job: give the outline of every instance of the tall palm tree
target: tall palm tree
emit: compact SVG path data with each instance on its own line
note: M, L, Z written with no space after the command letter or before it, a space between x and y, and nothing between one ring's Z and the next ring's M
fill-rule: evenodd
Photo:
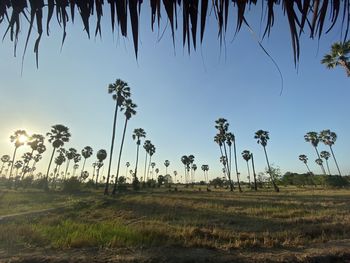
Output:
M156 151L156 147L151 143L149 151L149 156L150 156L147 172L147 181L149 178L150 168L152 165L152 157L155 153ZM153 173L153 169L152 167L152 171ZM155 162L154 165L155 167Z
M189 171L188 167L190 162L189 161L189 157L187 155L183 155L181 158L181 162L183 163L185 170L185 183L188 183L189 179L188 181L188 169Z
M74 177L77 169L79 168L79 164L75 163L73 166L73 170L72 177Z
M146 155L145 156L144 173L143 180L145 183L146 179L147 166L148 162L147 161L151 145L151 141L149 140L145 140L143 147L145 151Z
M146 132L141 128L136 128L138 129L134 129L134 132L132 136L133 140L136 140L137 147L136 160L134 174L134 179L138 178L137 177L138 160L139 154L139 147L141 143L141 138L145 138L146 136Z
M133 103L131 99L126 99L123 104L124 110L125 120L124 125L123 132L120 149L118 159L117 167L116 176L113 189L112 194L115 194L116 192L119 175L120 165L125 138L127 127L128 122L131 118L132 116L136 115L136 111L137 105Z
M341 66L346 72L348 77L350 77L350 62L349 58L350 52L350 40L343 42L337 42L332 45L330 53L325 55L323 59L321 61L322 64L325 64L328 69L332 69L336 67L337 66Z
M204 176L204 180L207 185L208 183L208 177L209 165L204 164L204 165L201 166L201 168L203 172Z
M170 161L169 160L165 160L164 164L166 169L166 171L165 175L169 174L167 172L167 168L169 167L170 163Z
M305 134L307 135L304 135L304 138L306 142L310 142L315 149L318 159L320 159L320 155L317 147L320 140L320 138L317 132L312 131ZM320 164L322 171L323 174L326 174L324 167L322 163L320 163Z
M82 168L81 173L83 173L85 167L86 159L90 158L93 154L93 150L92 147L88 146L86 146L82 149L81 154L82 155L84 159Z
M2 175L3 169L5 165L5 164L9 162L11 157L8 155L3 155L1 158L2 165L0 171L0 176Z
M125 100L129 98L131 96L130 89L130 88L127 83L120 79L117 79L114 84L109 84L108 88L108 92L109 94L113 94L112 97L116 102L115 107L113 122L112 136L111 143L109 161L107 177L106 184L104 192L105 195L108 194L109 182L111 169L113 153L115 137L116 130L117 118L118 109L122 110L122 106Z
M320 132L320 138L325 145L329 146L330 150L336 165L338 172L340 176L342 175L338 165L338 163L335 157L333 150L333 146L335 143L337 139L337 137L336 133L331 131L328 129Z
M173 172L175 181L174 182L176 185L177 183L176 177L177 175L178 174L176 170L174 171Z
M26 173L30 171L28 164L33 158L33 152L26 152L22 157L23 160L22 173L21 179L22 181Z
M216 134L214 137L214 142L218 144L220 151L220 161L227 158L225 156L223 153L223 150L224 136L220 135L221 134ZM227 176L226 171L227 169L226 168L227 162L222 162L224 166L225 170L225 176Z
M328 160L330 157L330 153L327 151L321 151L320 153L320 157L324 159L325 159L327 168L329 175L331 175L330 169L329 166Z
M130 166L130 162L126 162L126 167L125 178L128 178L128 169Z
M69 148L68 151L65 152L65 155L67 159L67 163L64 176L64 179L66 179L67 174L69 167L70 161L74 159L77 153L77 150L74 148Z
M310 171L309 167L307 163L308 161L308 157L306 155L302 154L300 155L299 156L299 160L303 162L307 168L307 169L310 175L311 173L312 175L311 169Z
M194 184L195 180L195 173L197 169L197 165L196 164L192 164L191 167L191 168L193 172L193 179L192 181Z
M10 141L14 143L15 147L13 154L11 166L10 171L10 177L12 177L12 172L15 161L15 159L16 153L18 148L26 143L28 138L27 132L24 130L16 130L13 135L10 136Z
M235 136L233 133L230 132L226 133L226 142L229 147L229 161L230 171L232 171L231 166L231 147L233 143L234 148L234 152L235 166L237 181L238 186L239 190L239 192L243 192L242 191L240 184L239 174L238 170L237 157L236 147Z
M47 133L48 139L49 142L52 143L53 149L49 163L47 171L45 178L45 190L48 190L48 180L50 169L54 155L55 151L64 145L64 143L69 142L71 135L69 131L69 128L63 125L59 124L52 126L51 131Z
M323 165L323 160L321 158L317 158L315 161L315 163L322 167Z
M152 179L153 181L154 169L155 165L156 167L156 163L155 162L151 162L151 164L152 172L151 170L152 175Z
M26 160L28 161L23 165L26 167L28 166L30 161L32 160L34 156L34 152L36 151L40 154L42 154L46 149L45 145L44 144L45 138L43 135L39 134L33 134L28 138L28 142L27 143L31 148L32 149L31 154L32 158ZM24 175L24 173L22 176L23 179Z
M155 169L156 177L157 179L158 177L159 169L157 168Z
M189 172L190 170L190 182L192 183L194 182L193 173L192 165L193 165L195 157L193 156L195 155L189 155L188 158L188 166L187 168Z
M96 163L96 189L98 186L98 181L100 168L103 166L103 161L107 158L107 154L106 150L103 149L99 150L96 154L96 156L98 161Z
M257 191L257 186L256 175L255 168L254 157L253 153L251 153L251 157L252 165L254 180L254 190Z
M247 165L248 175L249 185L251 189L250 174L249 162L251 158L251 154L249 150L245 150L241 153L244 160L245 160Z
M65 153L67 152L62 150L64 149L62 148L58 150L59 155L55 158L54 162L56 165L55 170L54 168L55 173L54 171L53 184L55 188L56 186L56 179L57 179L59 175L60 169L62 165L66 160L66 158ZM62 151L60 151L61 149ZM64 179L63 177L62 179Z
M262 145L262 146L264 150L266 160L271 181L273 185L276 192L279 192L279 189L277 185L274 180L273 176L271 172L271 169L267 154L266 148L268 140L269 140L269 132L267 131L262 130L258 130L255 134L254 138L257 139L257 143Z
M42 159L42 155L46 150L46 146L44 144L40 144L39 146L38 144L37 150L36 148L37 153L34 157L33 155L33 160L34 160L31 170L31 175L32 175L35 169L35 167L36 163L40 161Z
M23 164L24 164L22 160L17 160L14 164L14 166L16 170L16 175L15 173L16 177L15 175L16 181L18 176L18 171L21 167L22 169Z
M229 163L229 160L227 152L226 143L226 135L228 131L229 124L226 119L222 118L219 118L219 119L215 121L215 128L218 130L218 134L214 138L214 142L215 140L219 142L219 146L222 146L223 146L224 152L224 154L223 155L222 148L220 147L221 155L222 156L224 156L226 160L226 166L223 166L227 169L225 169L227 176L229 180L230 187L230 191L233 191L234 188L233 183L231 177L231 171Z

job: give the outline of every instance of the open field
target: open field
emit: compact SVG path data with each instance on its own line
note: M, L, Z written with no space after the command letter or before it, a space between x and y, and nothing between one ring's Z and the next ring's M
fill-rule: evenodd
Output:
M46 208L61 207L61 210L50 210L43 214L19 215L0 221L0 260L12 262L35 262L39 261L52 262L106 261L125 262L247 262L263 261L267 262L290 261L329 262L350 260L350 190L346 189L331 190L286 188L280 193L262 191L256 192L232 193L220 190L209 192L188 188L176 192L160 189L121 194L116 197L104 197L99 193L92 192L74 195L59 193L44 193L32 190L21 192L3 190L0 194L0 216L21 212L36 211Z

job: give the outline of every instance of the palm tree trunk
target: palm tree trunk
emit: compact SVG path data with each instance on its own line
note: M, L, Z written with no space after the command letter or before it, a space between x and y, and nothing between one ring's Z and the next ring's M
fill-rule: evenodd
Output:
M2 172L5 165L4 161L3 163L0 171L0 177L2 174Z
M144 169L144 174L143 181L145 182L146 173L147 165L148 154L146 150L145 162Z
M330 149L334 160L338 171L339 175L342 176L340 170L336 159L331 145L330 144Z
M48 179L51 163L52 165L52 162L56 148L53 148L53 150L50 160L48 167L46 176L45 177L45 183L44 187L46 191L47 190L49 189L48 186Z
M137 178L137 170L138 164L139 150L139 144L137 144L137 151L136 162L134 174L134 178Z
M254 190L257 191L257 188L256 175L254 161L253 153L251 153L252 166L253 170L254 182Z
M108 195L109 187L110 172L111 170L112 160L114 144L115 139L116 125L118 109L117 99L116 101L114 117L113 126L112 134L112 138L110 152L109 161L107 177L104 191L104 195Z
M331 174L328 161L326 158L326 164L329 175L331 176Z
M149 164L148 163L147 174L147 182L149 178L150 169L151 165L152 155L150 155Z
M35 160L32 166L30 175L32 176L33 174L36 163L36 162Z
M271 169L268 158L266 148L267 147L263 146L266 159L268 167L269 174L275 190L277 192L279 192L279 189L275 182L271 173Z
M65 172L64 176L64 180L66 180L66 177L68 170L70 162L70 160L68 159Z
M310 174L312 174L311 170L310 170L308 165L307 164L306 162L305 164Z
M26 166L28 166L28 165L30 161L31 160L27 161L28 162L24 163L22 170L22 175L21 179L22 181L24 177L26 172L25 171ZM33 156L33 154L34 150L31 151L31 156Z
M224 164L225 173L224 173L227 178L228 178L228 175L227 164ZM224 157L223 150L222 151L222 146L219 145L221 156L222 157Z
M116 193L118 181L119 175L120 165L122 153L123 148L124 144L125 137L127 125L128 119L126 118L125 120L123 132L121 144L118 158L117 169L116 176L115 180L112 194L115 195ZM127 173L126 176L125 178L127 178Z
M250 172L249 165L248 161L246 161L247 165L248 173L249 187L251 190L251 185L250 176Z
M96 184L95 182L95 188L98 189L98 182L99 172L100 168L97 167L96 172L96 182L95 180Z
M323 164L319 165L321 166L322 172L325 176L326 174L326 172L324 168ZM316 152L319 159L321 159L321 158L318 151L317 147L315 147Z
M15 149L13 155L12 161L11 165L9 178L13 177L12 176L12 172L15 158L17 149L19 147L15 147Z
M230 187L230 191L233 191L234 187L231 179L231 172L229 168L229 165L227 164L228 173L227 173L229 181ZM226 147L225 143L222 145L224 145L224 149L226 161L226 163L228 159Z
M344 60L343 59L339 59L339 64L344 68L346 72L348 77L350 77L350 67L348 63Z
M240 184L238 169L237 161L236 146L235 141L233 141L234 149L235 166L236 172L237 180L239 191L239 192L243 192L242 191Z
M83 167L82 165L81 175L84 171L85 164L86 162L86 158L84 158Z

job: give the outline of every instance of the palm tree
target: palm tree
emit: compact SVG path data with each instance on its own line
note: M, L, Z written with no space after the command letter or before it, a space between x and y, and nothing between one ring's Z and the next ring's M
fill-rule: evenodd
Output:
M156 163L155 162L151 162L151 164L152 172L151 170L152 175L152 179L153 181L154 169L155 165L156 167Z
M102 149L98 151L96 155L98 162L96 162L96 189L98 186L98 180L100 168L103 166L103 162L106 158L107 157L107 153L106 150Z
M318 158L315 160L316 164L317 164L322 167L323 165L323 160L320 158Z
M188 183L188 177L187 173L188 169L187 168L189 164L189 160L188 156L184 155L181 157L181 162L183 163L185 170L185 183Z
M66 176L68 171L69 165L71 160L74 159L77 153L77 150L74 148L69 148L69 150L65 152L66 157L67 159L67 163L64 176L64 179L66 179Z
M79 168L79 164L75 163L73 166L73 171L72 175L74 178L77 169Z
M33 157L34 162L33 163L31 170L31 175L33 175L34 170L35 172L35 167L36 163L40 161L42 158L42 154L39 153L34 156Z
M257 139L257 143L262 145L264 150L266 160L268 167L268 169L271 180L272 183L276 192L279 192L279 189L275 182L273 177L271 173L271 169L267 154L266 148L268 140L269 140L269 132L267 131L262 130L258 130L255 134L254 138Z
M208 180L209 182L208 177L209 165L205 165L205 164L201 166L202 171L203 171L205 183L208 184Z
M51 165L54 155L55 151L64 145L64 143L68 142L71 135L69 132L69 128L63 125L59 124L52 126L51 130L52 131L47 133L48 138L49 136L48 142L52 143L53 149L49 163L47 171L45 178L45 189L48 190L48 179Z
M157 168L155 169L156 177L157 179L158 177L159 169Z
M143 179L144 183L146 180L147 164L147 160L151 145L151 141L149 140L145 140L143 147L145 151L146 155L145 156L144 173Z
M226 142L229 147L229 161L230 171L232 171L231 166L231 147L233 142L234 149L235 167L237 179L238 189L239 187L239 192L242 192L242 188L241 190L239 175L237 161L237 154L236 149L235 136L233 133L229 132L227 133L226 134Z
M113 189L112 194L115 194L116 192L117 185L119 176L120 165L125 138L128 121L130 120L132 116L136 115L136 110L137 105L133 103L131 99L126 99L123 104L124 110L125 120L124 125L123 132L120 149L118 159L117 167L116 176ZM106 190L105 188L105 192L106 194ZM107 190L108 192L108 187Z
M191 168L193 171L193 179L192 181L194 184L195 180L195 173L197 169L197 165L196 164L192 164Z
M257 187L256 174L255 169L254 156L252 152L251 154L252 165L254 180L254 190L257 191Z
M122 79L117 79L114 84L109 84L108 88L108 92L109 94L113 94L112 97L116 102L115 107L113 122L112 138L111 143L110 153L109 160L108 170L106 184L104 192L105 195L109 194L108 193L109 183L111 168L112 162L113 152L115 137L116 130L117 118L118 109L122 110L122 106L125 100L129 98L131 96L130 89L130 88L127 83L121 80Z
M83 156L84 160L82 168L81 173L83 173L85 167L86 159L90 158L92 156L93 152L93 151L92 147L88 146L86 146L82 149L81 154Z
M138 160L139 152L139 147L141 143L141 138L145 138L146 136L146 132L141 128L136 128L138 129L134 129L134 132L132 136L133 140L136 140L137 148L136 161L134 173L134 179L138 178L137 177Z
M330 153L327 151L321 151L320 153L320 157L324 159L325 159L327 168L329 175L331 175L330 169L329 166L328 160L330 157Z
M55 173L54 171L53 183L55 189L56 186L56 179L57 179L59 175L60 169L62 165L66 160L66 155L65 157L66 151L62 148L61 148L58 150L59 154L55 159L54 162L56 165L55 170L54 168Z
M299 160L303 162L306 166L309 173L310 174L312 174L311 170L309 168L308 163L307 165L308 157L306 155L302 154L300 155L299 156Z
M245 150L241 153L244 160L245 160L247 165L248 175L249 185L251 189L250 173L249 164L249 162L251 158L251 154L249 150Z
M24 130L16 130L13 135L10 136L10 141L14 143L15 147L13 154L11 166L10 171L10 177L12 177L12 172L15 161L15 159L16 153L18 148L26 143L28 138L27 132Z
M337 136L335 132L332 132L328 129L320 132L320 138L325 145L329 146L330 150L336 165L339 174L341 177L341 173L336 159L334 154L332 146L334 145L336 140L337 140Z
M40 154L42 154L46 149L45 145L44 144L45 137L43 135L39 134L32 134L28 139L28 143L27 143L31 148L32 149L31 154L32 157L34 156L34 151L36 151ZM31 159L27 159L27 161L24 165L24 166L28 166L32 158L29 158ZM24 175L23 173L22 177L22 179Z
M176 177L177 175L178 174L176 170L174 171L173 172L175 180L176 181L174 181L176 185L177 183Z
M188 158L188 163L187 170L190 171L190 176L191 174L190 181L192 183L194 182L193 173L192 164L194 163L194 159L195 159L194 155L189 155Z
M169 174L167 172L168 165L169 166L170 165L170 161L169 160L165 160L164 164L166 168L166 172L165 175Z
M128 168L130 167L130 163L128 162L126 162L126 170L125 177L128 178L128 174L127 176L128 172Z
M5 164L9 162L11 157L8 155L4 155L1 157L2 165L0 171L0 176L2 175L3 169L5 165Z
M325 64L328 69L332 69L336 67L336 66L340 66L343 67L346 72L348 77L350 77L350 63L349 59L350 51L350 40L343 42L337 42L332 45L330 53L325 55L323 59L321 61L322 64Z
M16 170L16 181L17 179L18 175L18 171L21 167L22 169L23 163L24 165L23 161L19 160L17 160L14 164L14 166Z
M318 149L317 147L320 140L320 138L317 132L311 131L312 132L308 132L304 137L304 138L306 142L310 142L315 149L315 150L317 154L318 159L320 159L320 155L319 154ZM323 174L326 174L323 164L322 163L320 164Z
M30 171L28 164L33 158L33 152L26 152L22 157L23 160L22 173L21 179L22 181L26 173Z
M152 166L152 157L155 153L156 151L156 147L151 143L149 150L149 155L150 157L148 166L147 175L147 182L148 180L150 171L150 167ZM153 172L153 168L152 167L152 172ZM154 165L155 167L155 162Z

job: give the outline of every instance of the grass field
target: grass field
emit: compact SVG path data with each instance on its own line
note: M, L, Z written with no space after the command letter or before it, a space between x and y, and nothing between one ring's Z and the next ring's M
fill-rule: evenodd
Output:
M61 253L70 259L91 253L97 249L100 254L97 261L109 255L117 261L113 252L124 256L123 261L134 260L139 256L145 261L153 259L157 262L157 257L176 258L181 262L179 257L182 253L185 259L193 258L193 261L182 262L200 262L202 256L209 262L231 262L232 258L245 262L254 262L254 258L260 257L261 261L272 262L284 259L295 259L313 256L335 256L344 261L350 254L350 190L346 189L326 190L309 188L305 189L287 188L278 193L267 191L235 193L220 190L209 192L188 188L178 192L170 192L164 189L125 193L121 194L116 197L105 197L100 193L92 192L76 195L70 195L59 193L45 193L33 190L19 191L1 191L0 196L0 216L21 212L35 211L60 206L60 210L39 214L16 216L0 221L0 258L9 260L13 255L42 255L42 248L56 256ZM213 261L207 260L213 257Z

